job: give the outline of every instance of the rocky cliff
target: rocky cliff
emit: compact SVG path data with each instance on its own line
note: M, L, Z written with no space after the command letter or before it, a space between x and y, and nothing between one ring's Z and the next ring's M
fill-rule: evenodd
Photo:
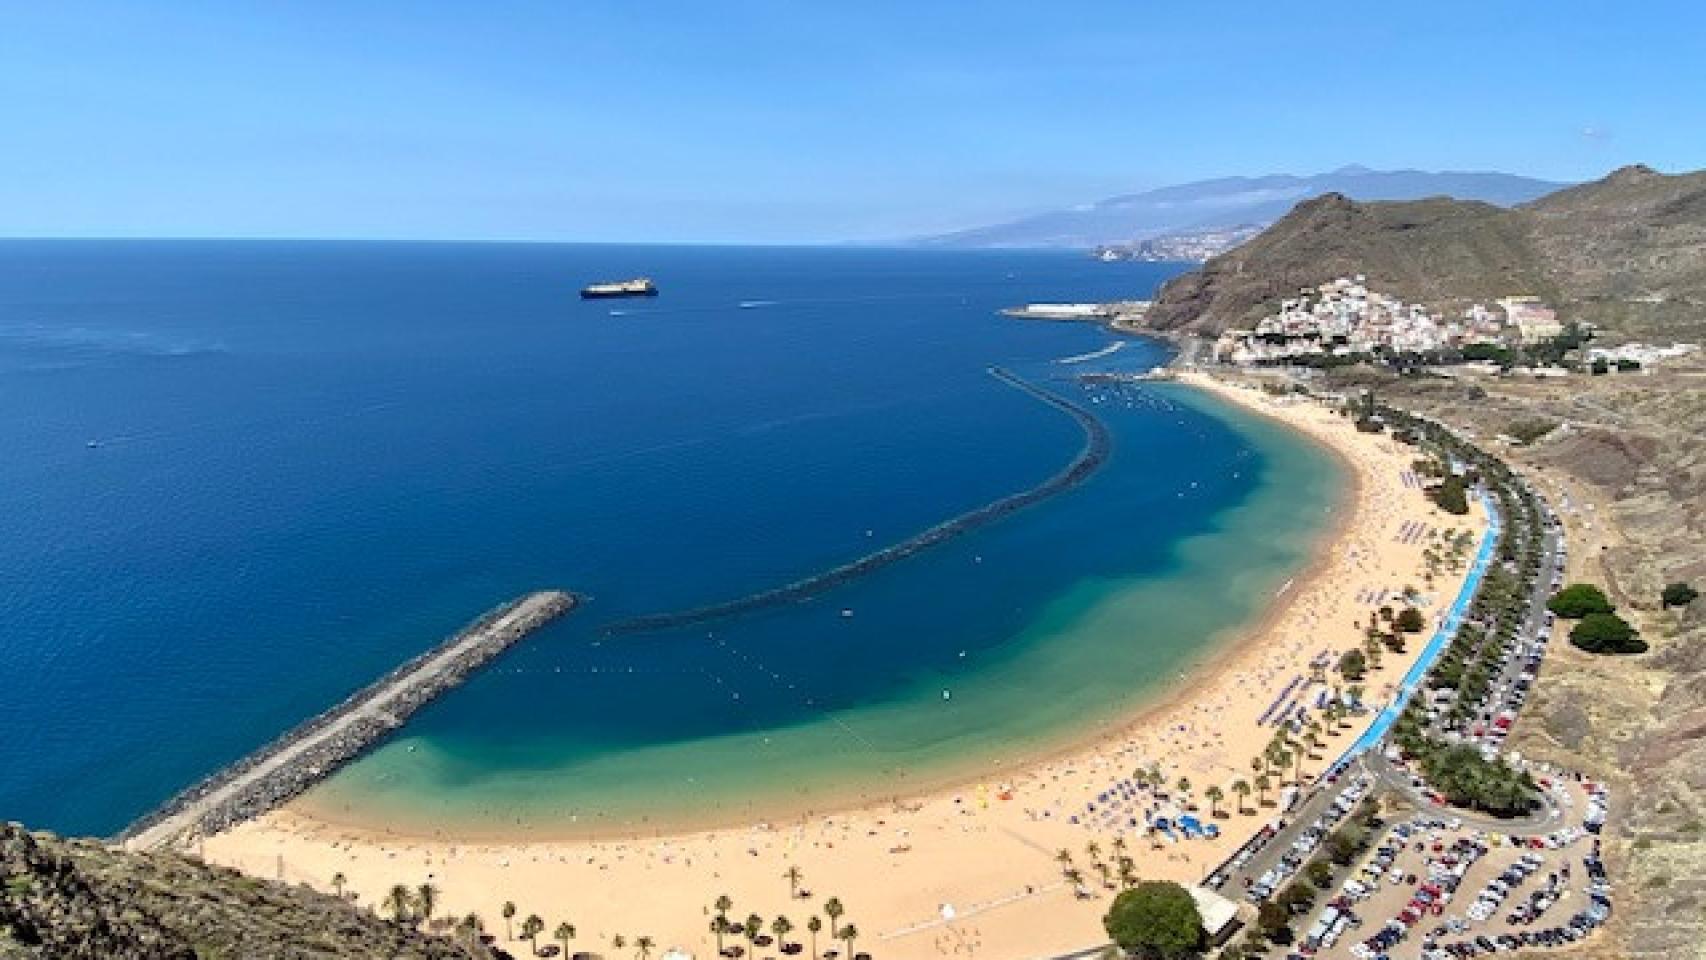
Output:
M382 919L348 901L309 890L252 878L172 853L120 853L94 841L69 841L0 824L0 958L7 960L237 960L331 960L335 958L385 958L389 960L487 960L493 953Z

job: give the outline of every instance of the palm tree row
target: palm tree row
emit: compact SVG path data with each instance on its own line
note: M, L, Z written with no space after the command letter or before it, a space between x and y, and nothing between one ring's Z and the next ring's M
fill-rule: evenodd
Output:
M786 937L797 928L787 916L779 915L767 925L772 937L765 937L766 924L760 915L751 912L744 920L731 919L730 912L734 906L732 898L723 894L711 905L714 912L709 929L716 938L719 957L731 956L731 949L725 946L726 937L737 935L746 938L752 953L774 941L783 953L797 952L797 945L789 943ZM843 940L850 957L859 934L857 927L850 923L844 925L839 922L846 912L841 900L832 896L824 902L822 912L828 919L827 929L831 938ZM819 959L818 935L827 928L824 919L815 913L806 919L805 929L811 936L811 960ZM799 883L804 876L797 867L791 867L783 876L790 882L790 898L799 897ZM736 955L741 952L739 947L732 949Z

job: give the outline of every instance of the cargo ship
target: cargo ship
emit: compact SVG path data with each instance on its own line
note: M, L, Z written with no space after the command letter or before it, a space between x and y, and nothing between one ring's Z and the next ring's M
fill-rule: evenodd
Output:
M591 284L583 288L580 293L581 299L619 298L632 297L652 297L658 295L658 290L651 279L642 277L623 281Z

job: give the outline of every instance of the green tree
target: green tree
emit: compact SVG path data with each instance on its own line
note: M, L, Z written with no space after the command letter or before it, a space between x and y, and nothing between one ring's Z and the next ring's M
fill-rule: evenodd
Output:
M429 882L418 886L414 895L414 901L417 913L416 922L418 923L430 920L438 904L439 894L438 888L433 884Z
M1290 910L1271 900L1262 900L1258 907L1257 922L1258 929L1271 941L1282 944L1290 943L1293 938L1290 926Z
M1218 785L1211 785L1204 790L1204 795L1210 804L1210 812L1212 816L1220 816L1219 802L1225 797L1223 789Z
M840 936L846 945L849 960L855 957L854 948L854 944L860 934L857 928L854 924L848 923L841 931Z
M574 939L577 933L575 925L566 922L560 922L554 930L554 938L560 943L565 959L570 956L570 941Z
M792 931L793 926L786 916L779 916L771 923L771 930L777 941L779 948L785 944L787 935Z
M1465 481L1456 475L1451 475L1444 478L1440 485L1432 489L1429 495L1441 510L1454 515L1464 515L1468 513L1468 506Z
M1645 652L1649 647L1638 635L1632 626L1614 613L1588 613L1572 629L1569 636L1572 644L1585 651L1596 653L1628 654Z
M340 872L335 872L331 879L331 884L334 888L335 893L339 898L343 898L344 894L344 889L347 883L347 879L344 873Z
M387 893L382 903L382 907L391 914L393 920L400 924L406 922L410 916L413 903L413 898L407 886L403 884L394 884Z
M807 919L806 927L811 937L811 950L812 960L817 960L819 955L817 943L817 937L823 928L823 920L818 916L814 914Z
M753 953L756 953L758 937L762 934L764 926L762 918L755 913L751 913L746 919L741 929L745 936Z
M1415 607L1406 607L1395 618L1395 625L1399 630L1409 633L1418 633L1423 630L1425 623L1422 613Z
M1145 960L1172 960L1193 956L1199 952L1204 942L1202 919L1194 901L1187 890L1177 883L1157 881L1143 883L1120 893L1115 899L1103 921L1106 932L1123 950Z
M1239 814L1246 812L1246 801L1252 791L1250 783L1243 779L1235 779L1231 786L1232 793L1236 794Z
M1338 662L1338 670L1345 680L1353 683L1361 680L1367 673L1367 658L1362 650L1352 649L1342 654Z
M718 896L713 906L716 912L716 916L712 924L712 931L716 936L719 956L724 953L724 937L734 930L726 917L734 902L727 894Z
M1577 583L1565 587L1554 595L1548 602L1548 607L1555 615L1568 619L1581 619L1590 614L1597 613L1610 614L1615 609L1604 593L1593 584Z
M648 960L655 943L652 937L648 935L642 935L636 939L635 943L638 960Z
M1663 607L1668 608L1686 606L1699 596L1699 592L1685 582L1674 582L1665 585L1661 593L1661 599Z
M823 903L823 911L830 921L831 930L835 931L838 919L845 913L845 908L837 897L832 896Z
M514 941L513 924L513 919L517 912L516 905L511 901L507 901L502 904L501 913L506 923L506 939Z
M522 937L530 942L530 947L535 957L538 953L537 942L537 936L544 930L544 920L536 914L530 914L524 920L522 926Z

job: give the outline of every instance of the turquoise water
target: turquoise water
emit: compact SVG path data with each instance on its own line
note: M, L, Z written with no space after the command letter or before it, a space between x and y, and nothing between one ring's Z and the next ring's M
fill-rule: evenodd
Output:
M327 813L483 830L598 828L826 803L966 774L1061 742L1138 704L1248 617L1302 563L1340 479L1332 462L1297 438L1174 387L1089 390L1064 377L1088 369L1146 369L1166 352L1142 339L1085 365L1055 363L1113 341L1095 327L1002 319L996 308L1030 300L1145 297L1175 266L1097 263L1072 254L698 248L222 242L0 242L0 661L0 815L64 831L106 833L455 630L482 610L526 590L559 586L588 594L586 606L419 714L401 735L309 796ZM1111 461L1082 487L809 601L691 629L610 637L600 628L616 620L740 597L839 564L1047 477L1078 452L1083 433L1066 415L988 376L995 363L1099 412L1115 437ZM645 272L665 291L655 302L580 303L580 283Z

